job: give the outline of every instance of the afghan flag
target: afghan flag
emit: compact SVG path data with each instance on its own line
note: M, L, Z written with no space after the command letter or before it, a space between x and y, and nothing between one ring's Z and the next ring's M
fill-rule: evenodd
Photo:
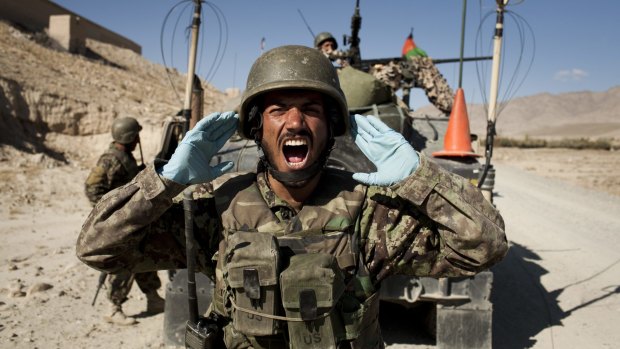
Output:
M415 56L426 57L428 56L426 52L420 48L416 46L416 45L413 39L413 33L411 32L406 39L402 49L402 58L404 59L408 59Z

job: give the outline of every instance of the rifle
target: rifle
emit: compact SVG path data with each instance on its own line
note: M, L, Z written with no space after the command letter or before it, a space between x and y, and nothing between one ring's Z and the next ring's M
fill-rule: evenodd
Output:
M98 284L91 306L94 306L100 290L104 284L108 274L107 273L102 271L99 276L98 280Z

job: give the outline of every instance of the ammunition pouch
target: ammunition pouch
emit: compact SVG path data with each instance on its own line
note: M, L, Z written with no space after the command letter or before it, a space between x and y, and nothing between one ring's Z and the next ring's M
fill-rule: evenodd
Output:
M347 311L343 309L341 313L345 327L347 340L351 340L350 345L351 349L367 349L382 348L383 346L379 323L379 306L380 304L379 293L377 292L364 301L356 310Z
M344 277L333 255L322 253L310 253L292 256L289 265L280 275L280 284L282 300L286 315L289 319L288 326L289 337L291 348L337 348L337 343L344 338L344 330L336 305L345 288Z
M228 275L225 279L231 291L233 310L232 318L235 329L247 335L264 336L276 334L278 329L277 322L272 316L276 315L278 306L280 302L278 288L279 250L276 238L272 234L256 232L236 232L229 235L225 252L224 273Z

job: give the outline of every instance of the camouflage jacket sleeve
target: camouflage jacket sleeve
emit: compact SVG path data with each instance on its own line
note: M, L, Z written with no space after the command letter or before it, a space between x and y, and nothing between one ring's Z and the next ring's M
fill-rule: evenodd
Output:
M503 258L507 251L507 242L504 230L504 222L497 210L483 197L482 193L467 180L443 169L421 154L419 168L410 176L402 182L389 188L370 186L368 190L367 200L363 209L360 228L364 255L364 261L372 277L377 281L395 273L417 276L430 276L435 277L471 275L488 268Z
M128 270L134 272L184 268L186 264L184 232L184 217L182 203L176 203L172 200L186 187L160 177L155 171L155 165L151 165L137 175L132 181L112 191L98 202L83 225L76 246L76 254L81 261L94 268L113 273L120 270ZM197 254L200 259L197 264L199 269L209 274L209 269L210 262L204 259L213 254L202 250L202 246L209 246L208 236L196 236L199 247ZM204 200L198 200L195 221L203 232L214 231L207 226L215 220L204 219Z

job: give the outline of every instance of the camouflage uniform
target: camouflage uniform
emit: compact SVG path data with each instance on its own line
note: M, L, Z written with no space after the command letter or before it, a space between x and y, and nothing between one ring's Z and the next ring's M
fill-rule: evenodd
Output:
M391 62L388 65L378 64L371 68L369 73L379 80L390 86L394 91L404 87L419 87L423 89L429 100L432 104L445 114L449 115L451 111L454 98L454 93L445 79L433 63L432 58L427 57L413 56L407 60L399 63Z
M132 180L143 167L138 166L137 162L132 153L117 149L113 141L105 153L100 156L96 166L92 169L85 183L85 191L86 195L93 206L108 192L127 183Z
M348 220L360 254L360 263L367 272L371 288L379 289L381 280L392 274L440 277L471 275L488 268L503 258L507 251L507 242L504 232L504 222L496 209L466 180L441 168L431 160L420 153L420 163L415 172L398 184L391 187L366 186L358 183L354 188L331 188L342 182L329 181L331 170L326 169L314 198L310 198L299 213L273 193L266 182L264 173L253 174L255 188L277 219L288 226L286 234L293 234L307 228L296 217L303 216L305 207L325 208L323 197L332 192L362 191L355 216L329 222L333 224ZM114 272L125 270L136 272L181 268L186 267L183 206L173 199L186 187L159 176L154 165L139 174L129 183L103 198L85 222L77 242L77 256L85 263L93 267ZM217 182L233 181L232 175L226 175L209 184L197 185L194 190L196 200L195 227L198 268L213 279L218 279L214 257L223 238L223 219L216 205L216 201L234 202L235 190L218 200ZM235 338L228 338L227 347L264 347L259 338L232 331ZM246 210L238 215L248 221L240 223L241 230L255 231L252 215L254 210L237 205L229 209ZM382 348L383 344L379 338L363 347ZM269 342L272 347L285 347L285 342Z
M138 165L131 152L122 151L117 149L113 141L107 150L99 159L96 166L91 171L85 183L85 191L86 195L93 206L108 192L127 183L132 180L143 167ZM107 280L108 297L113 304L119 306L127 300L127 296L131 289L134 278L142 292L147 293L155 291L161 287L161 282L156 272L151 272L134 274L127 271L108 275Z
M402 80L403 78L400 66L399 64L391 60L388 64L376 64L370 69L369 73L379 80L391 87L393 91L396 91L402 87Z
M328 53L323 52L323 54L333 62L334 62L335 66L341 68L345 67L350 66L350 64L348 60L349 59L349 55L344 51L338 50L334 50Z

